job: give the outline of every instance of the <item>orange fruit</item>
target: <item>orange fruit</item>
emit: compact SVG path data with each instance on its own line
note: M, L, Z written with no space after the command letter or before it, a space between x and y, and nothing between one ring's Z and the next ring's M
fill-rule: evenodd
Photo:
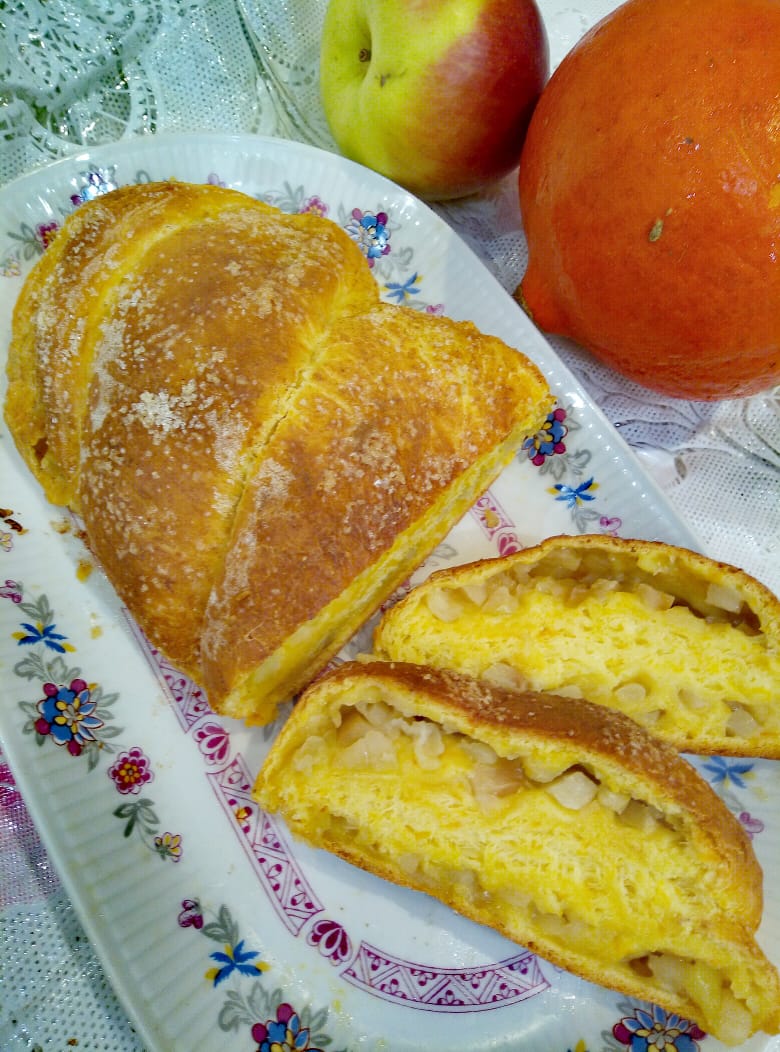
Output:
M574 339L619 372L648 387L678 397L709 400L755 393L780 381L780 0L629 0L593 28L563 60L546 87L534 113L521 158L519 184L522 215L530 259L517 296L542 330Z

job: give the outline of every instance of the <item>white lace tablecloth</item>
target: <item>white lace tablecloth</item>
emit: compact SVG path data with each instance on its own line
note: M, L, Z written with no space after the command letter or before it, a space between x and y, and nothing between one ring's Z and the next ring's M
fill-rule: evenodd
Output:
M39 0L0 0L0 184L84 146L169 131L260 133L298 139L332 149L317 95L317 52L324 0ZM740 565L780 592L780 389L749 399L708 404L672 400L632 385L569 344L554 339L553 345L616 427L710 555ZM6 1052L26 1050L139 1050L141 1046L110 988L40 842L0 751L0 1048ZM511 292L525 268L525 243L519 223L514 177L479 197L437 208ZM550 40L553 67L591 24L617 5L611 0L539 0Z

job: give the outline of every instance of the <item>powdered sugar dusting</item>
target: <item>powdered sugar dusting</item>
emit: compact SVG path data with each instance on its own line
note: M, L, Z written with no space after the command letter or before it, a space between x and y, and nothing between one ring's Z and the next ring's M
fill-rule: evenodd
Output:
M248 424L244 419L228 411L222 413L212 409L204 415L205 423L214 436L214 456L217 464L229 477L237 474L239 468L241 456L244 450L248 436Z
M71 371L73 389L89 377L89 403L83 426L80 498L93 549L146 633L177 663L203 672L205 687L216 702L240 687L241 676L259 665L261 650L316 620L316 606L343 592L344 581L370 564L431 506L449 511L442 499L454 475L478 457L505 409L493 392L509 397L499 356L470 345L468 331L379 302L378 287L357 247L339 227L308 215L286 216L247 198L244 205L191 210L187 201L127 221L119 208L94 217L97 258L72 267L81 314L59 298L43 304L40 323L53 345L43 351L53 375ZM63 380L56 407L66 409L71 383ZM313 636L308 662L330 641ZM356 618L373 592L343 614ZM476 412L468 402L477 388Z
M255 508L259 510L268 501L284 501L294 477L290 471L273 459L268 459L261 464L255 479Z
M179 395L173 395L166 391L152 392L148 391L142 392L138 401L133 404L132 408L140 421L152 435L153 440L157 441L175 431L182 431L187 427L188 416L184 411L194 404L196 397L196 384L194 379L189 379L184 385Z

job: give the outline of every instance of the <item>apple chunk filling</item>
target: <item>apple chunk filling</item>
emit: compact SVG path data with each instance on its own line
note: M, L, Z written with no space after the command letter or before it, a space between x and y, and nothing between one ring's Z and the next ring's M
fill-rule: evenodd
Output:
M368 698L338 707L297 749L292 766L305 775L317 766L317 784L324 786L321 821L346 830L375 856L391 859L400 879L431 890L449 886L454 901L493 902L528 925L542 946L576 947L595 956L624 962L625 972L651 976L662 988L727 1017L729 1034L749 1024L749 1014L736 999L721 972L698 960L687 960L662 951L638 951L639 946L662 944L653 918L639 915L656 894L655 883L637 891L653 864L637 861L654 849L665 866L671 889L673 916L685 915L685 903L700 895L701 873L687 877L682 860L686 837L681 821L559 751L524 755L500 755L492 745L423 717L407 715L385 702ZM619 876L582 862L584 827L596 828L598 838L626 845ZM518 863L527 836L556 843L532 864ZM507 835L518 837L517 857L507 861L491 843ZM562 856L568 873L564 892L551 867ZM409 838L393 841L395 825L418 830ZM471 842L481 840L481 857L470 856ZM360 814L356 800L369 796L372 803ZM401 793L406 804L401 808L396 793ZM338 785L332 797L328 787Z
M596 769L565 744L528 745L528 752L504 754L501 739L478 740L451 725L408 712L378 697L360 694L324 713L291 757L292 794L321 830L322 844L350 843L398 881L443 897L450 905L494 925L528 933L528 943L543 954L582 953L625 975L628 984L639 975L683 1002L706 1008L708 1018L722 1018L722 1032L738 1036L749 1032L750 1013L731 988L721 961L700 960L697 940L688 945L680 919L700 910L703 897L709 909L728 909L732 902L698 865L690 866L690 829L682 811L658 807L608 763ZM309 791L296 790L295 778Z
M471 803L484 813L494 812L507 799L521 793L542 791L567 811L579 811L592 804L612 813L621 824L648 833L660 825L669 825L668 819L649 803L632 797L627 792L604 785L593 772L575 764L531 756L502 758L488 743L476 741L456 732L448 732L430 720L402 715L383 703L361 702L354 706L345 706L334 716L331 736L311 735L297 751L292 764L298 770L305 771L328 758L341 767L379 771L396 770L401 760L398 749L401 738L410 743L414 763L423 771L433 771L444 765L456 768L461 779L469 787Z
M457 732L448 732L430 719L406 716L381 701L363 701L341 708L333 718L333 735L337 746L333 758L340 766L381 770L396 767L399 762L397 743L402 736L411 743L415 763L423 770L435 770L458 754L459 768L468 780L475 803L485 811L493 810L500 801L519 792L541 789L568 811L578 811L594 802L611 812L627 825L647 831L667 820L656 808L621 791L603 785L595 774L579 765L535 756L501 757L489 744L471 739ZM293 759L297 769L304 770L331 751L322 735L311 735Z
M690 999L705 1009L708 1018L717 1022L721 1040L731 1045L740 1045L751 1035L751 1014L734 994L727 978L719 971L701 960L685 959L670 953L657 952L628 960L629 967L642 977L651 977L674 996Z
M712 622L723 622L735 626L748 635L760 634L760 627L747 599L732 586L709 582L678 568L673 575L642 571L627 554L594 551L578 553L558 548L532 565L512 564L478 580L455 586L442 585L427 592L426 601L431 612L443 621L457 620L465 611L475 606L486 612L512 612L518 608L520 595L530 589L551 595L570 605L575 605L588 598L603 596L615 591L632 592L648 610L667 611L673 608L684 608L697 617Z
M595 551L580 554L559 548L531 566L506 559L430 583L409 615L415 636L400 640L399 658L455 668L511 691L533 690L580 698L621 710L649 730L672 739L678 748L699 740L751 739L780 731L780 717L773 705L780 676L780 661L770 648L748 600L732 587L699 579L690 569L678 576L641 570L626 556Z

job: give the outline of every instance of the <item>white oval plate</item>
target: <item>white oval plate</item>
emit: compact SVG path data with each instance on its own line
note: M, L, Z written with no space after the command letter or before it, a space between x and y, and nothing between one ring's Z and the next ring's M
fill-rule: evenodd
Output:
M643 1025L667 1031L679 1050L720 1047L689 1024L575 979L423 895L390 886L329 856L292 843L281 822L260 813L248 794L275 728L251 730L212 714L203 695L142 639L81 543L74 520L46 503L3 430L0 446L0 659L3 687L0 734L25 800L86 927L149 1052L182 1052L266 1049L285 1035L298 1049L490 1050L626 1050ZM222 182L291 211L315 209L350 231L370 258L384 298L474 321L530 355L547 375L557 400L547 431L508 468L413 578L439 566L514 550L556 532L611 532L697 546L612 428L519 308L471 252L431 210L387 180L336 156L288 141L212 135L159 137L91 149L20 179L0 192L0 345L8 347L12 309L24 276L59 223L79 202L120 184L166 178ZM767 873L778 867L778 763L694 761L746 824ZM780 962L780 903L770 885L761 939L770 956ZM768 1051L768 1039L757 1035L744 1048ZM366 648L366 628L344 653Z

